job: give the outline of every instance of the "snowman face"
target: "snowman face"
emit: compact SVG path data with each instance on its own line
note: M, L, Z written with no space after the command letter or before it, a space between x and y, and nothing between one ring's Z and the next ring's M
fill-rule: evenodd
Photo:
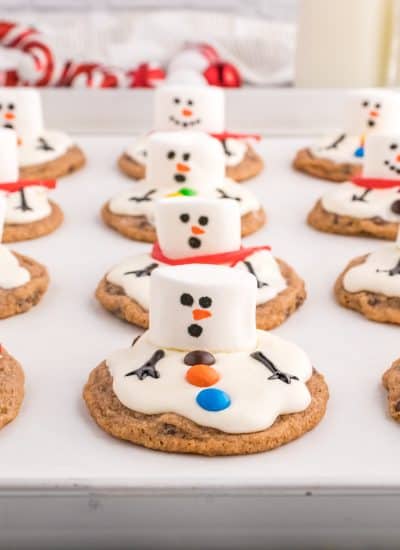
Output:
M363 176L367 178L400 179L400 135L374 135L367 138L365 146L365 154Z
M228 267L200 264L187 264L182 266L161 267L153 272L150 283L150 322L149 337L152 342L160 347L187 350L201 349L211 351L249 350L256 342L255 316L256 298L256 278L242 270L234 270Z
M205 86L165 85L157 89L155 93L155 129L164 131L173 130L199 130L214 133L218 133L224 131L224 96L222 90L215 87Z
M163 199L155 204L155 221L159 244L164 254L173 259L228 252L240 249L241 237L240 207L236 201L228 200L196 198L182 198Z
M146 181L156 188L176 186L177 190L181 187L190 187L195 188L214 185L219 185L223 182L225 175L225 168L223 151L218 141L204 134L196 132L167 132L163 133L157 133L150 136L148 146L148 157L146 177Z
M346 111L346 128L348 134L355 135L360 135L369 133L397 131L400 121L400 95L390 91L368 91L351 93L347 98Z
M11 93L10 95L6 93L7 94L0 94L0 127L3 128L16 130L16 116L17 115L15 97L14 99Z
M190 292L183 292L180 296L180 305L186 308L190 309L191 318L187 327L187 332L192 338L196 339L200 337L205 327L207 330L207 324L206 320L211 318L213 314L212 309L213 300L210 296L206 295L198 297L194 297Z
M24 139L35 139L43 130L42 112L41 107L40 96L37 90L27 89L21 89L11 90L8 88L0 88L0 127L10 129L14 129L17 133L20 144Z

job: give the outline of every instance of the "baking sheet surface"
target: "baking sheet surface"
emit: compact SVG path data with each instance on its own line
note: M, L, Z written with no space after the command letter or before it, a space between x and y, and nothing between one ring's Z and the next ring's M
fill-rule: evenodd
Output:
M19 243L10 247L47 264L51 277L51 286L42 303L24 315L1 321L1 342L22 363L26 374L26 397L18 419L0 432L0 489L27 488L73 488L186 489L197 488L289 490L306 489L367 490L400 489L400 428L386 413L386 395L380 383L382 373L400 353L399 328L369 322L356 313L341 308L334 301L332 289L336 277L350 259L379 247L381 241L327 235L313 230L305 224L306 215L316 199L333 185L306 177L291 170L290 163L296 150L305 144L305 140L282 138L266 139L262 147L266 160L266 171L248 186L257 193L268 213L269 222L266 228L246 240L246 244L271 244L274 252L294 266L306 281L309 296L304 306L275 332L298 343L309 353L315 366L326 375L331 393L326 419L314 430L297 441L275 451L246 457L216 458L170 455L143 449L114 439L101 431L90 418L81 397L82 389L89 372L113 350L130 344L137 330L113 317L99 306L93 296L97 283L109 267L127 256L145 251L149 246L129 241L102 224L98 213L102 204L112 195L130 185L130 181L117 171L116 160L127 140L127 136L99 137L80 136L79 141L88 155L88 167L77 174L62 180L53 195L65 211L65 222L61 229L50 236L30 242Z

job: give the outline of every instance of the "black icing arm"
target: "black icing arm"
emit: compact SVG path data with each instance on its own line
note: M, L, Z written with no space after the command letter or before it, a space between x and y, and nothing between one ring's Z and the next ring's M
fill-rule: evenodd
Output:
M142 269L134 270L125 272L124 275L132 275L130 274L136 275L136 277L150 276L153 270L157 268L159 264L154 262L148 265Z
M165 356L165 352L161 349L157 349L153 354L148 361L147 361L139 368L129 372L125 375L126 377L131 376L137 376L139 380L143 380L148 377L156 378L160 378L160 373L156 368L156 364Z
M272 374L267 380L279 380L287 384L291 384L291 380L299 380L298 376L293 376L289 374L279 370L262 352L256 351L249 356L262 363Z
M251 274L256 278L257 284L257 288L260 289L266 286L268 286L268 283L262 281L258 278L253 266L250 261L244 260L243 262L250 274Z
M15 208L23 211L23 212L27 211L31 211L33 210L29 205L27 201L24 188L21 188L19 191L21 199L20 205L19 205Z
M219 198L226 199L230 199L235 200L239 202L242 200L240 197L234 197L227 194L223 189L219 188L216 189L220 196Z
M140 202L149 202L152 200L152 196L156 191L157 190L153 189L151 190L150 190L143 195L141 196L133 196L129 198L129 201Z
M344 133L340 135L339 135L330 145L326 146L325 150L336 149L341 142L346 138L346 134Z

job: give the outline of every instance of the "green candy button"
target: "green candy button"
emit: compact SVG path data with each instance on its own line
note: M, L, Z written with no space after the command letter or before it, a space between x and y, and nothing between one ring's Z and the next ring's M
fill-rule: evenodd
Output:
M179 194L183 195L184 196L193 196L197 195L197 192L193 189L184 187L179 190Z

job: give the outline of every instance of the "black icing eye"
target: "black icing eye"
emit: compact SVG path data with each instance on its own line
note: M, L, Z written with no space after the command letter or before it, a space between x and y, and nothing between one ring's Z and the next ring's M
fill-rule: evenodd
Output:
M184 161L189 161L190 157L190 153L184 153L182 158L183 158Z
M184 213L180 215L180 219L183 223L187 223L190 219L190 218L189 214L185 213Z
M206 296L199 298L199 306L200 304L201 308L206 309L212 306L212 300L210 297Z
M208 224L208 220L209 221L207 216L200 216L198 220L199 224L203 226L206 226Z
M9 111L10 110L14 110L15 109L15 105L13 103L9 103L7 107Z
M396 150L398 148L398 144L397 143L393 143L388 147L392 150Z
M193 305L194 301L193 297L189 294L187 293L183 293L180 298L180 302L182 305L191 307Z
M171 160L175 158L175 152L171 150L171 152L170 150L167 154L167 158Z
M368 107L369 105L369 101L365 100L362 102L362 106L364 107Z
M0 103L0 110L2 110L3 105Z
M190 99L187 101L187 105L192 106L193 106L194 103L193 100Z
M180 99L177 97L175 97L173 101L174 101L175 104L180 104Z
M375 106L376 109L380 109L381 108L381 104L380 103L376 103Z

